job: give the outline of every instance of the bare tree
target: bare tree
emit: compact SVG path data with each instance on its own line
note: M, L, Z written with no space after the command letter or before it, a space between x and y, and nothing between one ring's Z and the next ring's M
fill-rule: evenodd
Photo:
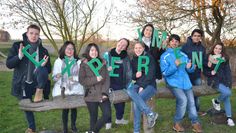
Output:
M32 23L37 23L41 28L43 33L47 38L55 49L58 52L58 47L55 40L55 35L63 39L63 41L68 40L72 41L76 44L77 51L79 52L83 45L95 34L104 27L107 22L112 11L112 2L109 8L104 8L104 18L100 18L99 26L96 27L91 34L91 30L94 26L95 20L97 14L98 8L102 3L100 3L96 0L16 0L18 1L12 0L8 0L10 1L5 1L7 6L11 9L11 11L15 13L25 20ZM86 33L90 32L89 37Z
M199 28L206 32L211 38L211 43L218 42L216 41L221 41L221 37L222 33L228 34L236 29L236 27L232 26L236 21L236 17L235 9L236 3L232 0L137 0L136 6L136 10L129 13L129 15L133 22L140 24L151 22L155 24L159 28L168 31L170 34L174 30L179 29L183 30L183 34L187 33L188 31L195 27Z

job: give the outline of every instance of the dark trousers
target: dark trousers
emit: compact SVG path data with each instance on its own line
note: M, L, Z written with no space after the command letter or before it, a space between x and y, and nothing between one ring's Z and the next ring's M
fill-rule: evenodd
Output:
M125 102L120 103L114 104L114 105L116 112L116 119L121 120L123 118L125 107ZM108 123L112 123L112 117L110 116L107 122Z
M111 101L107 100L102 102L86 102L90 116L90 131L95 131L93 132L98 133L99 131L105 124L108 120L111 115L111 109L110 102ZM98 119L98 108L99 106L102 112L102 116Z
M67 133L68 131L68 119L69 109L63 109L62 114L63 129L64 133ZM74 129L76 128L76 123L77 113L77 109L75 108L73 109L71 109L71 128Z
M33 78L33 83L31 84L24 83L24 87L23 87L25 90L25 96L23 96L23 99L31 99L32 101L32 96L35 94L36 88L41 87L41 89L44 89L48 80L48 73L46 68L44 67L39 67L35 72L33 77L34 79ZM34 115L32 111L23 111L25 112L25 116L28 124L28 128L32 129L34 131L36 130L35 119L34 120ZM49 89L50 91L50 88Z

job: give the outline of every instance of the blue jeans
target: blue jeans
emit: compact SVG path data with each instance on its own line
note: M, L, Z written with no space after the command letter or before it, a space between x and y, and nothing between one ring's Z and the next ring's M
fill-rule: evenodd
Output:
M219 97L216 99L219 100L217 101L224 102L224 106L227 118L228 117L232 117L231 107L230 98L231 94L231 90L230 88L225 86L226 85L220 84L219 83L219 87L217 89L220 93Z
M188 112L188 117L189 117L192 123L193 124L197 122L198 122L198 117L194 101L194 98L192 89L186 90L184 90L176 88L172 88L170 89L173 94L176 98L176 112L174 118L174 122L176 123L180 122L183 118L185 114L186 110L186 107Z
M154 87L150 85L149 85L145 88L139 93L138 94L139 86L137 85L135 85L127 89L127 92L128 94L131 98L133 102L134 112L134 132L138 132L140 131L140 127L141 113L143 112L147 115L151 113L153 113L151 109L146 103L146 101L150 99L151 97L157 93L157 89Z
M198 96L194 96L194 99L197 112L200 110L200 101ZM197 78L196 80L192 81L192 85L195 86L200 86L202 83L201 78Z

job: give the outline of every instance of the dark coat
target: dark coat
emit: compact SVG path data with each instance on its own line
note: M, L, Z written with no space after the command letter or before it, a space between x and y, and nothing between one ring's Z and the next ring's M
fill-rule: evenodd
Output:
M232 76L230 67L229 62L229 60L228 60L225 62L221 63L221 64L218 69L215 75L211 75L211 71L214 70L214 69L216 65L214 64L213 63L211 67L205 67L204 73L207 77L207 81L208 85L213 87L214 88L218 88L219 86L219 84L223 84L227 87L231 88L232 86Z
M149 53L151 56L152 54L153 60L154 58L154 63L156 71L155 77L158 79L162 79L162 75L160 65L160 59L161 55L165 52L165 50L161 48L158 48L155 44L155 47L150 46L152 47L149 48L146 44L145 46L145 51Z
M130 60L126 51L123 51L119 54L116 53L115 48L108 53L110 62L112 57L120 57L120 60L115 62L116 63L114 64L119 66L119 68L116 68L114 71L115 74L119 74L119 77L110 77L110 88L112 88L114 90L118 90L127 88L129 84L132 80L132 73L131 64Z
M99 71L100 76L101 75L103 79L101 81L97 81L97 77L96 76L92 70L87 63L87 59L86 59L81 63L79 73L79 80L80 84L84 86L85 92L85 98L84 98L86 102L99 102L102 100L102 96L104 95L108 96L109 94L110 77L109 76L108 71L105 64L104 63L102 67Z
M198 53L198 52L202 52L203 54L203 66L206 66L207 64L206 52L205 48L202 44L201 42L198 44L194 44L192 41L191 37L188 37L187 41L182 47L181 51L185 53L191 61L192 59L192 52L194 51ZM189 75L191 82L195 81L196 79L201 78L201 68L200 70L197 66L195 70L193 73L189 73Z
M149 53L144 52L143 56L148 56L150 60L150 62L148 66L148 73L146 76L144 68L142 68L142 76L140 78L136 78L136 74L138 70L138 57L134 57L131 62L132 70L133 80L136 80L136 83L135 84L139 85L139 86L144 88L145 89L148 85L152 85L155 89L156 87L156 74L155 76L156 71L155 66L156 66L153 58Z
M12 82L12 92L11 90L12 95L13 95L19 98L22 98L23 94L23 90L22 92L24 86L27 74L27 71L29 59L25 56L20 60L18 56L18 52L20 47L20 43L22 43L24 47L25 46L29 44L26 34L23 34L23 41L15 42L11 48L8 54L8 56L6 62L6 66L10 69L14 69L13 77ZM39 48L39 60L44 59L42 58L46 55L49 56L47 49L45 49L42 45L42 43L40 43ZM50 56L48 60L48 61L44 67L46 67L48 71L49 74L51 71Z

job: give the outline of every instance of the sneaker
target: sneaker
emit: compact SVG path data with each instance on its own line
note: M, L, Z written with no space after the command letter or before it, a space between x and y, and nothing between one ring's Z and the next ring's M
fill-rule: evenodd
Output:
M194 123L196 124L192 124L193 128L193 132L198 133L202 133L203 131L202 132L202 128L200 124L201 123Z
M28 128L29 129L26 129L25 133L37 133L32 130L33 129Z
M227 121L227 125L230 126L235 126L235 125L234 121L230 118L228 118Z
M95 133L92 131L87 131L84 133Z
M112 123L106 123L105 128L107 130L111 129Z
M221 109L220 104L217 104L215 101L215 99L212 99L212 103L215 110L220 111Z
M115 123L118 124L124 124L122 125L128 124L128 120L126 120L122 118L121 120L116 119Z
M157 117L158 119L158 114L156 113L151 113L151 114L147 116L147 123L149 128L151 128L155 125L156 121Z
M173 131L174 130L177 132L184 132L184 129L180 123L175 123L173 127Z

